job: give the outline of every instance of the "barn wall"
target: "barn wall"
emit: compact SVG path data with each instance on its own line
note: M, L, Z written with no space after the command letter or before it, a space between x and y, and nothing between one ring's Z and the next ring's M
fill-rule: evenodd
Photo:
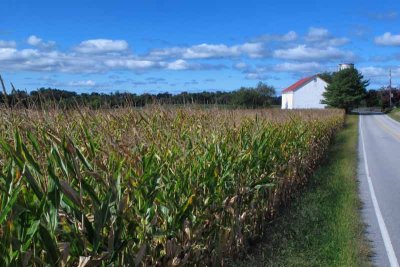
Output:
M290 93L283 93L282 96L282 101L281 108L284 109L293 109L293 92L288 92Z
M294 92L293 108L314 108L321 109L326 106L320 103L323 98L322 94L325 90L325 89L328 84L324 81L318 77L305 85Z

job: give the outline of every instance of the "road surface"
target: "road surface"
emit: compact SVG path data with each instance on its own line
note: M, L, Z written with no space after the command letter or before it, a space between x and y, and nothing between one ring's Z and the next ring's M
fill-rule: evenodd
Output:
M372 242L373 250L375 254L373 260L376 266L399 266L400 254L400 124L387 116L382 114L365 113L360 115L359 122L359 160L358 173L360 184L360 192L363 203L362 215L367 225L367 236Z

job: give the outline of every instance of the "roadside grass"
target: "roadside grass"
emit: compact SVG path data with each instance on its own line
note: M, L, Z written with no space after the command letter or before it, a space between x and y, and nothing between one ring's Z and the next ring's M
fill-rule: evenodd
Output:
M388 114L390 117L398 121L400 121L400 108L396 108L394 109L390 112Z
M361 203L358 194L358 183L356 178L357 162L358 116L349 114L346 119L345 129L338 133L329 151L326 162L318 169L307 185L299 194L290 207L285 210L281 216L271 223L266 238L262 241L241 261L233 264L235 266L371 266L369 259L371 254L368 242L364 236L364 226L360 214Z

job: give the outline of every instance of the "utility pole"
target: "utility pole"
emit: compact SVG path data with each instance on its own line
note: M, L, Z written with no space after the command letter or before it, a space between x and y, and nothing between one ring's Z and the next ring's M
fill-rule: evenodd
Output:
M390 103L390 107L392 107L392 79L391 70L390 68L389 77L389 91L390 97L389 95Z

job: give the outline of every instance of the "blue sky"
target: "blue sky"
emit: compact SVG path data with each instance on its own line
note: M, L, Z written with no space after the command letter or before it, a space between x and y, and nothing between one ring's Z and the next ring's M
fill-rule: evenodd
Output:
M336 70L338 63L354 62L356 66L371 82L371 89L388 84L388 71L392 68L394 85L400 85L400 0L376 1L342 1L263 1L259 0L229 1L148 0L144 1L39 1L2 0L0 23L0 72L6 81L12 81L18 88L30 90L40 87L54 87L81 92L110 92L116 90L143 93L194 91L232 90L244 86L251 86L262 81L274 86L279 92L301 77L320 72Z

